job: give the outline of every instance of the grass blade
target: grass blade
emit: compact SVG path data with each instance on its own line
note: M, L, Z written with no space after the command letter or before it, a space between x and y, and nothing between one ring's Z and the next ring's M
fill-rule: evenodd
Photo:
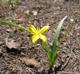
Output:
M8 27L17 29L21 31L25 31L26 30L23 26L15 24L15 23L2 19L0 19L0 25L8 26Z
M56 42L59 38L60 34L64 21L67 17L66 15L61 21L60 21L55 34L54 40L56 40ZM53 41L53 43L54 43L54 42Z
M57 57L58 49L58 43L61 30L62 27L65 19L68 17L66 15L59 23L58 27L57 28L53 42L51 48L51 54L49 56L50 67L54 65L52 64L54 64Z

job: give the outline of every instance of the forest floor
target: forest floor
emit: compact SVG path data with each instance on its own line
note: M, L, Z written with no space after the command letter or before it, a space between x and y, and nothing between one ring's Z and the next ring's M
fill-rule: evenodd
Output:
M44 26L45 25L49 24L50 26L50 28L48 32L47 30L46 36L48 40L49 45L50 45L54 37L56 27L57 27L59 22L63 17L67 15L68 17L66 21L65 19L63 30L61 34L61 37L59 49L59 54L57 59L55 65L56 68L53 67L53 72L51 73L48 72L48 59L46 53L39 42L38 42L35 44L32 43L29 37L29 33L27 32L22 32L18 30L12 29L8 28L10 27L0 26L0 74L80 74L80 4L79 0L23 0L20 5L19 5L13 10L7 7L1 6L0 4L0 18L4 18L26 27L27 26L30 24L32 24L39 28Z

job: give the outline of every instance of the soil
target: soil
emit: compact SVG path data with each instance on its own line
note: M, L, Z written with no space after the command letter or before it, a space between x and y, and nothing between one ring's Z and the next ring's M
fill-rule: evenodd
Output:
M58 57L51 73L48 67L48 60L46 52L45 52L40 43L41 42L38 42L35 44L32 43L30 39L29 34L28 32L22 32L18 30L12 29L8 28L10 27L0 26L0 74L80 74L80 1L78 0L22 0L21 4L17 5L18 6L14 9L12 9L6 6L1 6L0 4L0 18L4 18L14 22L17 24L19 24L25 27L29 25L30 24L32 24L39 28L47 24L51 25L50 26L49 32L48 30L46 34L48 40L49 46L54 38L55 30L59 22L63 17L67 15L68 17L66 21L65 19L63 30L61 34L61 38L60 42L59 51Z

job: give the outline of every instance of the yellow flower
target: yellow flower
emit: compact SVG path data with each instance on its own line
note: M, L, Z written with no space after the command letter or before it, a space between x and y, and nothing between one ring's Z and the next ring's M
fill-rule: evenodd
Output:
M47 40L45 36L44 37L43 33L50 28L49 27L48 25L43 27L44 28L38 29L36 29L33 25L29 25L31 26L28 26L27 30L32 34L32 42L34 43L39 39L40 39L44 42L48 41Z

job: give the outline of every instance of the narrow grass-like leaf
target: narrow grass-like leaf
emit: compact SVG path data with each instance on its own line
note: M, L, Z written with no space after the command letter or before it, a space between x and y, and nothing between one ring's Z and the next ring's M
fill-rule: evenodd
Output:
M49 55L49 64L51 68L55 62L55 61L57 57L58 49L58 43L61 30L62 27L65 19L68 17L66 16L60 21L55 34L53 42L51 48L51 53Z
M15 24L15 23L8 21L9 20L0 19L0 25L8 26L8 27L17 29L21 31L26 31L26 27L25 29L23 26Z
M60 21L55 34L54 40L56 40L56 42L59 38L60 34L64 21L67 17L66 15L61 21ZM53 42L54 44L54 41Z

